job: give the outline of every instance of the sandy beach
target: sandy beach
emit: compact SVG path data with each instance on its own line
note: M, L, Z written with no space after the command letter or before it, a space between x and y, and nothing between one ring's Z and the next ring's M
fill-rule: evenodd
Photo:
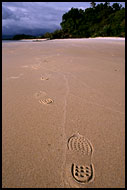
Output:
M90 39L72 39L50 40L39 42L25 42L3 43L2 46L2 187L5 188L125 188L125 41L120 38L107 38L109 39L100 38Z

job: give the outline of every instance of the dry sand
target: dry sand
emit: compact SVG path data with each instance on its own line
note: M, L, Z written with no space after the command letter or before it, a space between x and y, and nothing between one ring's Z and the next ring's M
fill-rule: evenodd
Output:
M110 40L101 39L88 39L65 40L55 40L39 42L28 42L6 43L2 43L2 140L2 180L3 188L32 188L53 188L73 187L80 188L111 188L125 187L125 91L125 40L109 39Z

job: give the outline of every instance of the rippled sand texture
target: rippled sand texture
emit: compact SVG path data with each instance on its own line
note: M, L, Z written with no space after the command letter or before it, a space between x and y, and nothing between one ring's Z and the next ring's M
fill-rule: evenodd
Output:
M8 43L2 44L2 143L2 180L3 188L68 188L119 188L125 187L125 111L125 43L123 40L103 39L83 39L73 40L55 40L39 42L28 42Z

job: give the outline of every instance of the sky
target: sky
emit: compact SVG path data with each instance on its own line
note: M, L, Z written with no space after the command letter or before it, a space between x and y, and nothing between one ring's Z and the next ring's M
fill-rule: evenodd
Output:
M2 35L8 35L23 34L23 33L27 34L36 35L40 35L48 31L48 32L52 32L57 29L60 29L60 22L62 22L62 15L67 12L73 7L73 8L77 8L85 10L85 9L90 7L90 2L2 2ZM123 2L117 2L121 4L125 7L125 3ZM110 5L111 5L116 2L110 3Z

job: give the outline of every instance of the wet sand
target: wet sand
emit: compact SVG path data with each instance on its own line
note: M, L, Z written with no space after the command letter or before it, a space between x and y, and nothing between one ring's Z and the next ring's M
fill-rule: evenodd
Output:
M6 43L2 43L2 183L3 188L68 188L124 188L125 186L125 41L114 39L90 39L66 40L55 40L39 42L28 42Z

